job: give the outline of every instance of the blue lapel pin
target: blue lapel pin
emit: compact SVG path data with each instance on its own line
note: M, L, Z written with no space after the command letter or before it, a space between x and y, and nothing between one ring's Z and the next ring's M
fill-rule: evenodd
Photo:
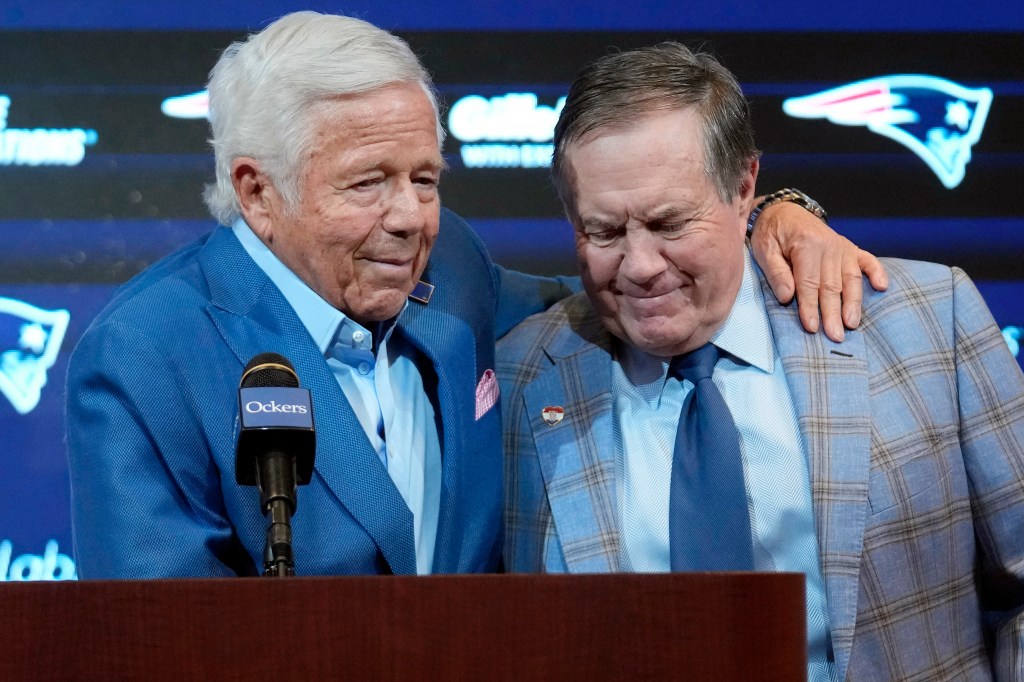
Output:
M413 300L423 304L428 304L435 290L435 286L423 281L419 281L408 297Z

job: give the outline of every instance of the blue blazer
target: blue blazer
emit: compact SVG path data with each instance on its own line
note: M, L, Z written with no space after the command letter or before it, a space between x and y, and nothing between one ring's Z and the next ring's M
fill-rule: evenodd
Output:
M891 287L883 294L865 287L862 323L840 344L802 330L795 305L780 306L761 277L771 328L793 399L809 467L814 514L838 680L885 680L1024 679L1024 378L977 290L962 271L932 264L885 260ZM611 377L612 342L584 295L573 297L524 323L498 344L498 369L506 421L507 492L506 567L513 571L594 573L620 571ZM564 407L564 419L552 427L543 422L540 412L548 405Z
M311 390L318 438L313 482L298 489L298 507L292 522L297 575L416 573L412 515L369 442L321 353L280 292L251 259L230 230L221 228L163 260L127 284L90 326L73 353L68 378L67 424L76 558L82 578L124 578L243 575L261 572L266 522L259 509L258 489L235 484L234 454L238 412L237 389L244 365L258 353L277 352L292 360L302 386ZM494 367L494 339L524 318L571 292L557 282L504 271L492 263L477 235L458 217L443 210L440 232L423 278L437 287L427 305L411 300L396 329L429 359L423 380L439 418L443 465L439 520L433 569L437 573L493 571L500 566L502 477L499 409L475 417L475 389L485 371Z

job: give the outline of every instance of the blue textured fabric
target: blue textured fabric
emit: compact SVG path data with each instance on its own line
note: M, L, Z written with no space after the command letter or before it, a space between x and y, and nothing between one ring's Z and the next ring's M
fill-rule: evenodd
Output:
M243 219L239 218L232 226L232 231L248 254L281 292L321 351L370 443L413 515L417 574L428 574L432 570L440 499L441 477L441 456L435 412L424 386L419 363L430 366L416 348L399 337L392 339L396 320L376 326L379 337L374 354L374 333L329 304L287 267L255 234Z
M728 407L711 377L719 356L718 349L710 342L693 351L673 359L670 369L677 377L691 382L694 386L684 400L676 438L670 493L670 558L672 571L697 571L754 570L749 517L738 433Z
M302 383L312 394L318 436L314 479L301 489L292 528L298 576L417 572L413 516L371 444L319 348L291 306L227 228L220 228L153 266L123 287L83 334L69 368L67 419L75 546L80 575L85 578L143 578L255 574L261 564L266 531L256 489L234 483L235 424L238 416L237 389L245 362L260 352L279 352L291 360ZM567 293L560 283L501 270L493 265L477 235L456 215L442 210L440 232L423 278L437 287L429 304L410 303L393 333L425 356L424 384L438 415L443 451L441 494L432 571L436 573L497 571L501 547L502 457L498 408L476 417L476 385L494 362L494 339L501 331Z

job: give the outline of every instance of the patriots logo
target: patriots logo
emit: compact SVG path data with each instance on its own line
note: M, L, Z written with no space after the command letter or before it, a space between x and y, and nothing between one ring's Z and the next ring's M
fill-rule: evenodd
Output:
M786 99L783 104L784 113L797 118L823 118L840 125L862 125L874 132L897 141L917 154L932 170L946 188L953 189L962 181L971 156L971 147L980 140L994 93L988 88L967 88L951 81L933 76L904 74L872 78L806 96Z
M35 408L39 401L42 387L47 383L47 371L55 362L71 316L67 310L44 310L18 300L0 297L0 348L7 348L0 355L0 390L20 414L27 414Z

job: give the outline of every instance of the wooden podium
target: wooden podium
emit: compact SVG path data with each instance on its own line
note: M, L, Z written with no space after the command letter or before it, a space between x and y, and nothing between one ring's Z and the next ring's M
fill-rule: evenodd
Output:
M695 574L548 576L520 575L124 581L0 584L0 611L3 615L2 679L49 680L507 680L780 680L804 680L807 672L803 574Z

